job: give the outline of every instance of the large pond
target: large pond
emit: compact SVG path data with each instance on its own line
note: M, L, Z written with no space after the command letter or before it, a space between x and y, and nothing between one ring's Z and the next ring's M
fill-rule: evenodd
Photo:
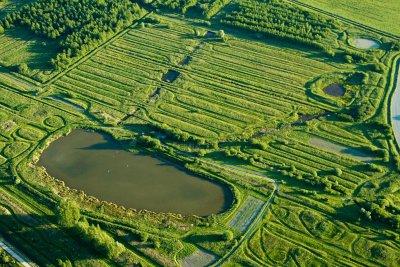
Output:
M134 153L126 151L123 144L114 140L111 136L101 133L75 129L72 133L53 142L43 153L39 161L39 165L44 166L49 174L65 182L67 186L80 190L99 199L136 209L144 209L159 212L172 212L184 214L190 214L203 216L220 213L230 206L232 202L232 194L228 187L198 177L189 173L175 165L161 159L140 153Z

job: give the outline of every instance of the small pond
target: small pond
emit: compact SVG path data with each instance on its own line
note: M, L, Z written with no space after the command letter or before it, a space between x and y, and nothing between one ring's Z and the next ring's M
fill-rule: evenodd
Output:
M114 140L110 135L95 132L75 129L72 133L53 142L42 154L39 161L39 165L45 167L49 174L65 182L68 187L80 190L99 199L111 202L131 208L151 210L157 212L172 212L184 214L192 214L202 216L219 213L227 209L232 203L233 198L232 193L228 187L201 178L191 174L171 163L164 160L141 153L136 153L125 151L123 143Z
M180 75L180 72L176 70L170 69L171 70L167 70L169 71L163 75L162 80L166 82L171 83L175 81Z
M356 39L352 39L350 42L351 45L357 48L364 49L369 49L378 48L380 47L380 43L372 39L364 38L354 38Z
M364 162L371 162L375 160L376 160L375 156L368 152L361 149L354 148L343 145L338 144L319 137L313 136L312 136L309 143L313 146L322 149L332 152L346 155L356 160Z
M324 88L324 92L329 95L335 97L340 97L344 96L344 95L346 91L344 87L342 85L338 84L332 84Z

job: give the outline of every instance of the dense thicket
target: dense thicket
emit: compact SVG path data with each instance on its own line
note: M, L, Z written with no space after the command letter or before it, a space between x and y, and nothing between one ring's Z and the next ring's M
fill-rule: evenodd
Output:
M225 14L221 21L225 25L267 35L281 38L319 47L324 49L328 49L336 44L336 35L333 31L341 26L333 19L326 19L318 15L299 8L294 6L289 3L278 0L264 0L260 1L250 0L237 1L233 6L233 11Z
M141 13L138 5L133 3L129 0L82 0L78 1L72 0L39 0L31 4L25 6L17 12L8 15L2 22L3 26L18 25L28 27L36 33L51 39L59 40L60 48L60 52L53 61L55 67L64 67L70 63L71 58L82 56L95 47L101 42L108 38L123 28L131 24Z
M228 0L155 0L151 2L151 6L155 8L161 9L165 9L174 12L185 13L191 8L201 14L206 18L210 18L216 14L223 7L230 1ZM147 0L143 0L144 4L148 2Z

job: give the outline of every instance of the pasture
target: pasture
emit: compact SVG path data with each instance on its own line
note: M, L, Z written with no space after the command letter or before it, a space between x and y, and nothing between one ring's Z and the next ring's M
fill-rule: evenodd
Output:
M396 23L400 10L400 4L395 0L378 1L368 0L360 2L349 0L341 0L333 2L320 0L300 0L299 2L307 4L325 11L339 15L352 20L380 30L398 35L400 35L400 31Z
M159 1L132 7L136 16L126 15L123 26L107 21L113 28L100 40L93 33L90 48L82 45L79 53L60 61L55 70L53 62L65 50L60 50L61 39L45 37L32 31L36 24L8 27L0 37L0 220L0 233L39 265L76 266L128 265L161 266L221 265L260 266L270 265L317 266L345 265L358 266L396 266L400 265L399 220L399 153L390 124L389 105L395 82L394 71L398 55L395 38L382 41L381 47L366 51L351 46L349 33L378 34L363 28L289 5L294 17L292 28L282 28L280 23L290 23L284 15L279 23L269 17L260 18L263 12L282 13L288 2L262 2L261 13L253 14L252 0L216 1L200 1L165 2ZM91 170L104 178L113 190L122 186L110 173L126 167L125 182L135 178L135 170L128 168L130 155L155 155L164 161L210 182L222 184L232 192L230 204L214 214L200 217L187 211L184 215L167 208L161 210L144 204L149 210L123 205L125 195L133 194L148 197L140 186L117 196L122 201L106 201L99 192L90 196L91 190L82 191L38 163L51 143L76 129L83 129L103 132L124 150L118 158L110 154L104 141L62 151L71 155L91 151L106 160L97 169L95 159ZM190 190L189 186L174 194L175 185L160 201L172 201L179 195L183 198L214 199L207 191ZM68 169L84 182L87 156L83 156L78 167ZM252 27L257 16L267 28ZM319 35L335 40L332 47L326 39L312 40ZM56 161L66 155L57 151L50 158ZM163 184L152 176L152 190ZM320 26L314 33L307 30L309 23ZM325 90L333 85L341 94ZM29 17L32 7L24 9L24 16ZM59 12L61 20L72 15ZM123 167L108 168L108 163ZM173 12L185 13L185 18ZM200 20L193 14L203 14ZM355 16L351 18L368 24ZM76 36L67 30L67 36Z

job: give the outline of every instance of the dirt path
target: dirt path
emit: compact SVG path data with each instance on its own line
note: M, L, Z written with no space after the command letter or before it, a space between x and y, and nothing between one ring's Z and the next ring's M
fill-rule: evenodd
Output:
M37 265L32 262L25 256L20 252L16 250L13 246L6 241L0 236L0 247L6 251L9 254L20 264L25 267L36 267Z

